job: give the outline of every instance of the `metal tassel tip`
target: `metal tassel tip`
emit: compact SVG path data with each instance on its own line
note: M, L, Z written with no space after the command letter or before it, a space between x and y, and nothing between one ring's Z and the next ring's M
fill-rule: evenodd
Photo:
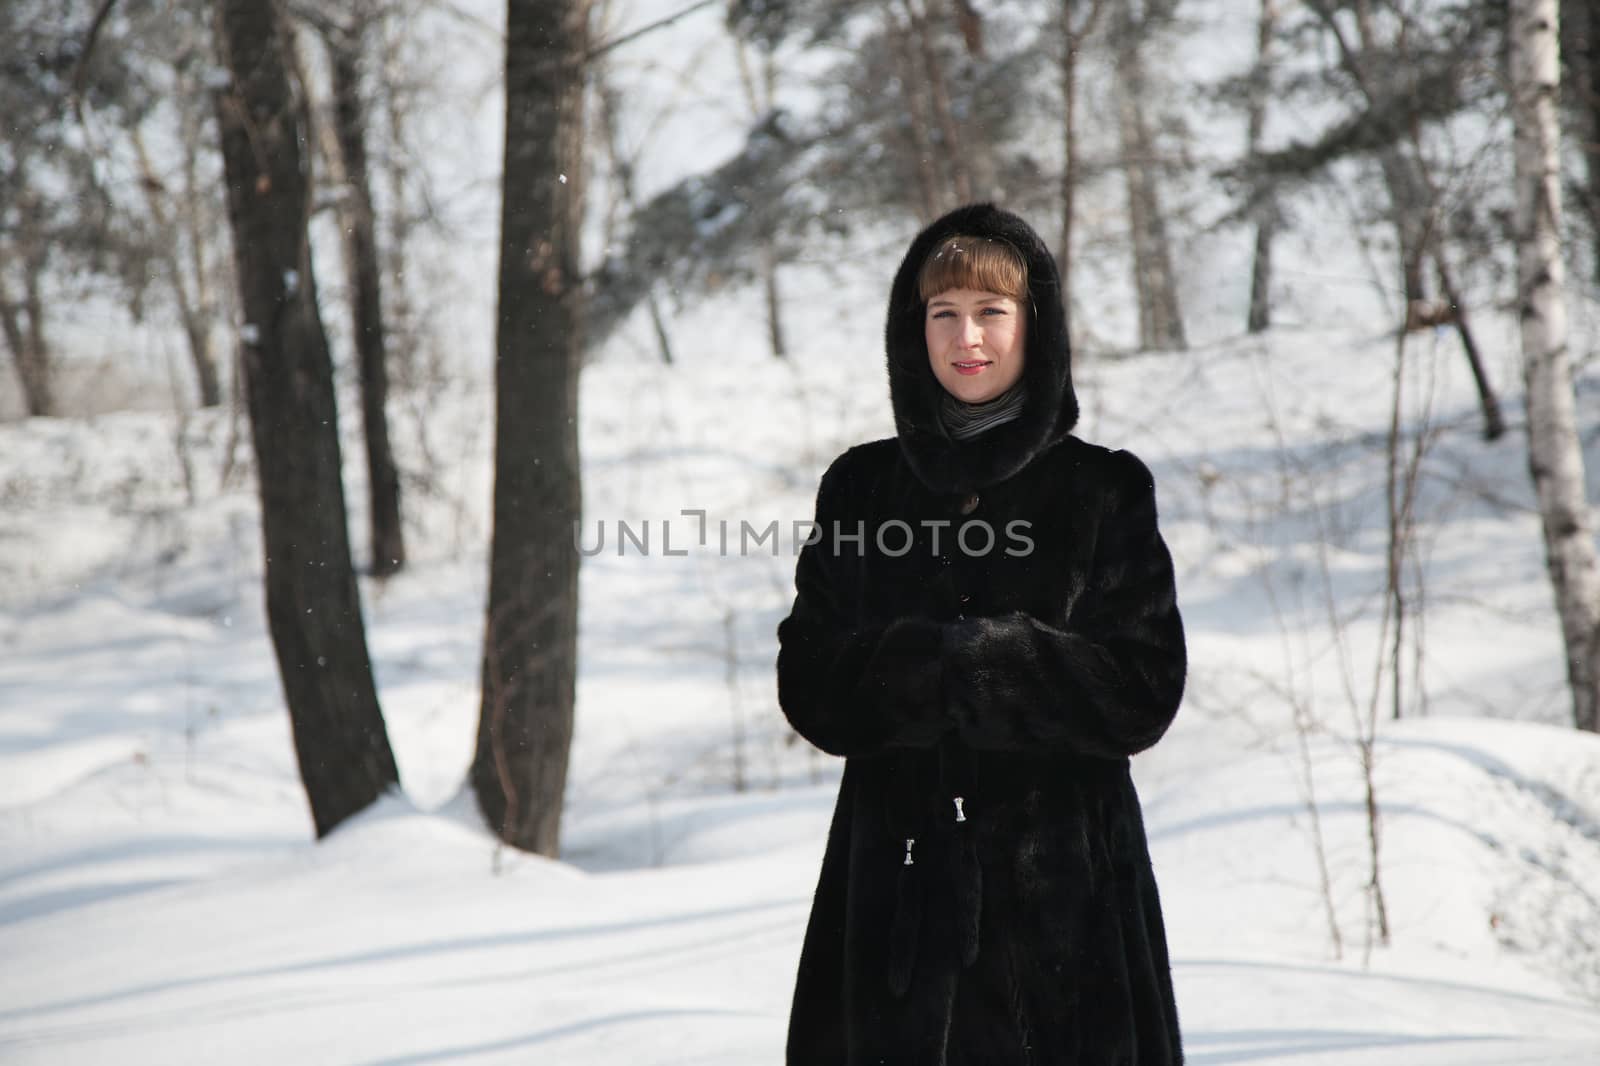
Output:
M956 811L956 816L955 821L959 823L967 821L963 808L964 802L964 797L957 796L953 798Z
M914 838L907 838L905 842L906 846L906 851L903 865L908 866L914 865L912 854L912 849L915 842Z

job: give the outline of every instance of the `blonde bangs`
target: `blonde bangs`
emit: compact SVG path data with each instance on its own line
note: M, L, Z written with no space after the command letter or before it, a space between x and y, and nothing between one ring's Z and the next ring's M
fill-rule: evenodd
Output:
M957 235L945 238L938 244L925 261L918 275L919 298L925 303L940 293L953 289L965 289L990 292L1021 301L1027 290L1027 265L1018 251L1009 244L995 240Z

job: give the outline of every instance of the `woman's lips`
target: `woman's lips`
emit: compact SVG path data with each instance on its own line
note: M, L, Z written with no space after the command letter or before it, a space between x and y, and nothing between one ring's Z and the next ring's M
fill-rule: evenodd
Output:
M964 375L971 375L979 373L988 366L991 365L990 361L980 361L959 361L952 364L958 373Z

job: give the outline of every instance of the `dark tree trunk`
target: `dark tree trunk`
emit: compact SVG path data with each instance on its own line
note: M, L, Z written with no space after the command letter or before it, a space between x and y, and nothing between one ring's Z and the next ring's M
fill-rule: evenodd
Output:
M646 295L647 307L657 341L659 353L664 364L673 365L675 361L672 349L670 335L666 327L666 321L659 302L653 290Z
M1472 329L1468 310L1458 289L1443 250L1435 247L1434 260L1440 286L1448 306L1452 311L1456 328L1478 393L1484 423L1483 428L1484 439L1491 441L1499 439L1505 432L1505 422Z
M301 155L310 116L289 79L293 55L288 28L275 0L217 0L218 38L232 84L216 98L243 321L242 358L262 513L267 611L303 781L319 838L399 783L378 700L365 639L359 593L350 555L331 362L317 303L307 231L311 200L306 162Z
M583 119L588 0L509 0L506 43L506 109L497 338L497 408L494 510L480 721L471 780L487 824L507 843L525 850L556 856L573 725L577 652L578 555L574 533L582 512L577 417L582 315L579 240L584 170Z
M19 222L18 231L10 243L0 249L0 323L7 346L10 350L21 389L27 416L48 416L57 414L49 346L45 335L41 279L45 268L46 250L43 240L31 224L38 211L30 195L24 194L16 205ZM3 271L12 261L20 268L22 292L20 302L14 300ZM19 184L22 165L17 166Z
M334 128L345 184L341 215L345 233L345 258L352 313L353 336L360 372L363 422L369 480L371 562L373 575L386 576L399 571L405 562L405 551L401 519L399 474L390 445L386 409L388 380L385 327L382 310L381 281L382 268L378 251L366 145L367 115L359 71L366 40L365 27L359 18L353 31L328 33L334 112Z
M776 249L770 238L764 244L762 250L762 268L769 342L773 356L780 359L787 358L788 352L782 318L782 304L778 272L780 264Z
M1270 296L1273 268L1272 253L1276 227L1273 219L1266 217L1257 220L1252 262L1251 282L1247 318L1247 331L1252 334L1264 332L1271 326L1271 309Z
M1273 271L1272 251L1279 219L1275 199L1267 190L1258 190L1256 197L1256 229L1252 261L1251 283L1247 316L1247 331L1252 334L1264 332L1271 324L1270 296ZM1257 29L1257 61L1249 96L1247 142L1247 155L1253 160L1260 150L1266 114L1271 52L1277 14L1275 0L1261 0Z
M1581 206L1589 225L1593 260L1590 279L1600 284L1600 38L1600 16L1594 9L1594 0L1561 0L1559 7L1562 71L1562 102L1571 111L1572 129L1577 135L1578 146L1585 160L1585 181L1581 189Z
M50 393L47 373L41 373L41 363L31 347L30 331L24 331L20 310L11 300L4 287L4 280L0 277L0 327L11 356L21 390L25 414L29 416L53 414L53 400Z
M49 415L58 413L54 396L50 350L44 329L44 314L41 284L45 264L42 250L34 249L24 256L24 305L27 315L26 349L28 356L26 372L31 381L30 394L35 414Z
M52 379L50 353L44 331L42 300L39 293L39 276L43 266L35 258L25 255L20 257L23 263L24 275L24 297L20 308L12 302L6 292L0 290L0 318L7 344L11 351L22 392L25 410L28 416L48 416L57 414Z
M0 278L0 332L4 338L18 375L19 383L23 386L25 405L27 400L26 377L23 371L26 343L17 311L4 290L4 278Z

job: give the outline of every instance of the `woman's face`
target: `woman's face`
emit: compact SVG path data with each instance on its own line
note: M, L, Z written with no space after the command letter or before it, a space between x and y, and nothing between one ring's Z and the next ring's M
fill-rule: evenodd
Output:
M998 397L1019 379L1023 367L1026 326L1016 300L991 292L951 288L928 300L925 322L925 339L934 375L946 391L965 403L979 403Z

